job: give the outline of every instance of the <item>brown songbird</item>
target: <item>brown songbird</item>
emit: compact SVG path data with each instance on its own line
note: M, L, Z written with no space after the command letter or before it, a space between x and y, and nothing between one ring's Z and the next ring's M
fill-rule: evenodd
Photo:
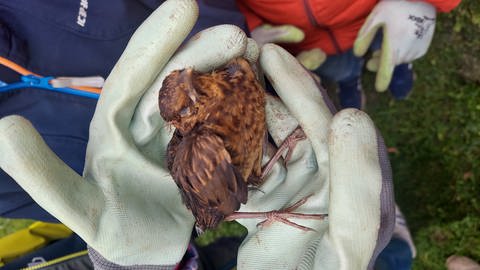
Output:
M241 203L246 203L249 184L255 186L260 185L262 172L261 163L266 132L265 113L265 92L258 82L249 62L242 58L238 58L229 62L224 68L208 73L200 73L190 68L174 71L165 78L159 93L159 105L161 116L176 129L167 149L167 165L181 193L184 203L192 212L200 229L214 228L226 217L238 210Z

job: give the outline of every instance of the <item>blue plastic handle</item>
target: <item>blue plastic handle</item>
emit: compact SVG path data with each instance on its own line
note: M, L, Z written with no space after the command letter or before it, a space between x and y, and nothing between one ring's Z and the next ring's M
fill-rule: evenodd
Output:
M14 90L28 87L31 88L35 88L52 91L69 94L90 98L97 99L99 98L99 94L84 91L71 88L55 88L48 82L54 78L52 77L40 77L33 75L25 75L21 77L21 82L14 83L8 84L0 81L0 92L5 92Z

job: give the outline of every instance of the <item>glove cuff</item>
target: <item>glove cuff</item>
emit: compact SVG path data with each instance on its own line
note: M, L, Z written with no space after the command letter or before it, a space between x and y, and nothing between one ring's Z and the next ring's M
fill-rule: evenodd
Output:
M122 266L112 262L103 257L103 256L94 249L88 245L88 254L91 260L95 270L168 270L195 269L199 269L198 264L199 256L197 251L193 245L189 245L188 249L180 263L176 265L140 265Z
M381 252L387 245L391 239L395 224L395 205L393 184L391 167L384 139L378 130L376 130L377 143L378 147L378 154L382 177L382 185L380 197L380 206L381 210L380 225L376 246L372 255L372 257L369 263L368 269L373 269L376 260Z

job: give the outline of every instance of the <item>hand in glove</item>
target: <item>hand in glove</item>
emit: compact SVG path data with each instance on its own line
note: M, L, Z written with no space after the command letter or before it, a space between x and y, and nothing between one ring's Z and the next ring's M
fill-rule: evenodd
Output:
M273 26L269 24L264 24L257 27L251 31L251 37L261 46L267 43L297 43L301 42L304 38L304 32L300 29L295 26L291 25L285 25Z
M254 29L251 33L251 37L261 46L267 43L298 43L303 41L305 35L302 30L292 25L287 25L273 26L269 24L263 24ZM298 61L308 69L313 70L317 69L326 59L326 54L319 48L315 48L313 49L300 52L297 56Z
M381 48L381 52L376 54L368 64L369 69L378 69L376 79L376 89L379 91L386 91L391 80L393 71L395 66L404 63L408 63L423 56L427 51L432 39L435 26L436 12L435 7L430 4L419 1L380 1L374 8L359 32L358 36L354 44L354 53L358 56L363 56L369 48L379 28L383 28L383 38Z
M0 119L0 166L20 184L32 197L35 201L83 238L91 248L91 254L102 264L104 259L116 264L125 266L138 265L156 265L168 269L172 268L181 260L188 246L194 221L193 216L182 202L177 187L164 165L166 146L171 136L171 130L165 127L158 110L158 94L163 78L173 70L189 66L204 72L223 65L233 58L244 55L247 47L247 37L239 28L232 26L220 26L205 30L177 51L179 47L195 23L199 11L195 0L179 1L167 1L152 14L137 30L106 81L91 124L83 178L78 175L58 158L46 145L40 136L27 120L18 116L11 116ZM100 268L105 265L96 264Z
M367 115L359 110L347 109L333 115L333 110L325 94L321 92L309 73L287 52L273 44L267 44L261 49L260 61L261 67L281 99L269 97L266 106L268 130L278 146L299 124L308 138L298 142L285 168L279 161L268 176L265 183L257 189L250 192L247 204L241 208L239 212L263 212L288 208L301 199L306 197L306 202L291 212L305 214L329 214L325 220L283 216L290 222L313 229L308 231L277 220L282 216L277 214L277 218L238 219L248 230L248 235L239 250L237 269L371 269L378 254L390 240L394 223L394 202L390 168L382 138Z

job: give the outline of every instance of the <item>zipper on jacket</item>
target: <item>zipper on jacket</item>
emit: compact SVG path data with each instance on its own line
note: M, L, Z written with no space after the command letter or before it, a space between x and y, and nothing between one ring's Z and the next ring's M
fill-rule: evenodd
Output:
M307 14L309 20L311 24L315 27L323 30L326 31L329 36L331 41L334 46L337 53L337 54L342 53L342 52L341 48L336 39L334 34L329 27L323 24L320 24L316 19L313 13L312 9L308 0L303 0L304 7Z
M25 267L27 268L22 268L22 270L34 270L41 269L47 267L64 262L71 259L83 256L88 254L88 251L86 250L82 251L81 251L74 253L49 261L41 263L31 266Z

